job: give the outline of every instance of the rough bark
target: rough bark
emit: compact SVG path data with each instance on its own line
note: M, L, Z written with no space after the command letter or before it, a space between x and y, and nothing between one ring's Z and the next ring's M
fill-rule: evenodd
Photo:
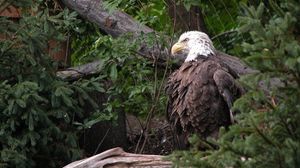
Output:
M109 168L144 168L148 167L157 168L171 168L172 166L172 162L165 160L163 160L164 156L156 155L152 155L134 154L125 152L120 148L115 148L108 150L99 154L82 160L76 161L65 166L64 168L104 168L102 167Z
M135 21L132 17L125 13L117 10L109 12L108 10L104 9L102 0L62 0L63 2L67 7L76 11L83 17L99 26L101 30L105 31L106 33L111 35L114 37L116 37L128 32L134 33L135 36L140 35L141 32L145 33L149 33L154 31L152 29Z
M65 69L65 70L58 71L56 75L61 78L65 80L74 80L79 79L79 78L88 76L96 74L100 72L102 68L103 65L101 61L99 60L97 61L96 61L82 65Z
M207 33L207 28L206 28L202 12L201 11L200 7L196 6L193 6L189 9L191 10L187 10L182 3L178 4L175 0L167 0L166 3L167 3L169 16L170 16L173 22L174 29L179 30L182 32L188 31L191 30L196 30L201 31Z

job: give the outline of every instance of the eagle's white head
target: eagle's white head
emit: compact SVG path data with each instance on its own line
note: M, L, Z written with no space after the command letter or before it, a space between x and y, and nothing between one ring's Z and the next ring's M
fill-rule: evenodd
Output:
M200 56L204 57L208 57L214 55L215 55L215 49L212 42L208 36L208 35L202 32L198 31L189 31L184 33L180 36L180 37L177 43L174 44L171 50L172 55L176 56L177 55L184 55L185 59L185 62L192 61L196 60L198 56L199 58Z

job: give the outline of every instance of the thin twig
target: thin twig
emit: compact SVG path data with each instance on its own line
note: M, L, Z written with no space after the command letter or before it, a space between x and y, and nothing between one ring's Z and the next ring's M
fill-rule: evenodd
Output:
M163 81L166 79L166 75L169 67L169 57L167 57L166 65L165 67L163 76L162 81L158 89L159 90L155 89L155 99L154 103L151 108L148 114L146 121L146 126L144 131L142 132L145 133L145 137L144 141L140 150L139 153L142 153L143 150L147 140L148 136L146 134L147 134L149 129L149 125L151 120L156 107L159 100L160 95L163 89L164 83ZM173 43L173 38L171 38L171 46ZM157 70L156 68L155 73L156 71L155 76L157 75ZM159 43L157 39L156 40L158 46L159 44ZM136 149L138 148L139 144L138 142L138 146L137 144ZM174 22L174 26L176 23L176 19ZM160 49L160 51L160 57L162 54ZM173 32L172 36L174 36L174 29ZM155 67L157 68L157 63ZM155 83L157 82L156 80ZM169 54L170 56L170 53Z
M106 137L107 136L109 131L110 131L110 129L109 127L101 141L98 145L95 151L94 150L94 155L95 155L104 141Z
M211 40L213 40L218 38L222 36L229 35L227 34L237 33L237 30L229 30L231 31L227 31L217 34L217 35L212 37Z

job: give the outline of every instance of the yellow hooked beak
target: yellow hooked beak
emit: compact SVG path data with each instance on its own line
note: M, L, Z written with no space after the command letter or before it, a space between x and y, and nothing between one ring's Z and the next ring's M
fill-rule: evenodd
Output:
M176 43L172 46L171 53L173 55L178 53L184 49L185 48L185 44L178 42Z

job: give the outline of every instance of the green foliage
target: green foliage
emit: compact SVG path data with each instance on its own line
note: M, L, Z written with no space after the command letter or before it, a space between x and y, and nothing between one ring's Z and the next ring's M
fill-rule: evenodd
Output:
M241 10L240 3L247 3L249 0L231 0L227 1L221 0L210 0L206 1L200 0L177 0L178 3L182 3L187 10L190 10L193 5L199 7L202 13L204 21L204 24L206 28L208 33L212 39L214 43L214 45L217 49L226 53L238 56L242 55L241 47L239 45L245 38L243 35L239 34L237 30L240 24L237 18Z
M240 44L245 37L237 33L237 29L240 24L236 17L240 14L240 7L239 3L247 3L249 0L241 0L219 1L211 0L207 1L191 0L176 0L176 4L183 4L187 10L190 10L192 6L198 6L201 10L208 33L212 38L215 46L218 50L223 51L229 54L236 55L242 55L241 47L236 44ZM153 0L149 1L131 0L104 0L104 6L112 12L118 8L124 11L132 16L140 22L149 26L155 30L164 32L168 34L172 34L172 28L173 24L168 14L169 7L170 3L169 1Z
M161 31L167 33L171 33L172 26L170 18L168 14L166 2L163 0L105 0L104 2L104 6L112 12L113 11L118 8L122 9L123 10L127 13L132 16L141 23L146 25L156 30L157 31Z
M242 22L238 17L239 15L243 15L242 7L246 5L243 4L253 5L254 7L258 6L260 2L264 2L262 0L258 1L240 0L231 0L227 1L221 0L210 0L206 1L200 0L177 0L177 2L183 4L187 10L190 10L192 6L196 6L200 8L204 19L204 23L209 35L211 37L215 47L220 51L239 57L243 57L248 56L243 52L243 48L240 44L244 41L246 41L250 38L248 34L244 34L238 33ZM266 16L270 15L269 11L265 11ZM270 6L272 3L274 1L270 1Z
M0 34L7 38L0 40L0 68L1 72L0 79L0 109L1 113L0 122L0 167L60 167L73 160L78 159L81 155L81 151L78 146L78 128L74 124L81 124L86 127L85 123L89 123L89 118L83 120L83 111L84 105L91 105L96 110L98 106L87 93L92 92L103 92L103 86L98 82L103 79L100 77L89 80L82 80L71 83L66 82L56 77L57 65L49 56L47 52L47 45L49 40L64 40L67 33L75 28L80 21L75 13L67 10L59 11L54 11L48 8L49 3L32 3L29 1L13 2L18 6L22 7L22 18L17 21L13 21L8 18L0 17ZM95 118L96 114L101 117L101 113L95 113Z
M128 112L141 116L145 116L156 103L160 103L156 107L159 112L164 113L164 108L165 96L161 95L161 84L163 83L164 77L162 70L158 70L151 62L139 56L134 52L141 43L139 39L131 40L130 36L113 39L108 36L103 36L96 28L91 25L87 27L81 25L88 30L92 30L76 37L76 40L71 44L74 51L72 55L73 64L81 64L89 62L93 60L102 60L102 63L99 67L103 76L108 79L111 79L113 83L112 87L108 88L108 92L110 96L106 105L106 111L119 111L116 109L123 109ZM168 34L170 31L171 24L167 9L168 9L167 2L154 0L148 1L124 0L119 0L115 1L109 0L105 0L104 5L110 12L114 12L117 8L122 10L129 14L142 23L145 24L158 31L163 31ZM205 22L209 22L207 25L214 27L209 27L209 31L213 32L215 35L224 31L230 30L236 27L237 23L235 19L238 13L238 1L231 1L230 5L221 3L217 6L205 1L193 5L202 5L205 12ZM226 18L225 27L218 26L224 23L219 17ZM229 11L221 10L225 5ZM152 37L152 41L158 40ZM90 32L97 32L95 33L88 33ZM209 23L213 21L217 22Z
M240 10L239 3L242 2L247 2L247 0L234 0L226 1L226 2L223 0L219 1L211 0L207 1L191 0L181 0L178 2L182 2L186 9L190 10L191 6L199 6L201 9L204 16L205 22L207 26L208 30L211 34L216 35L220 33L222 33L231 29L237 28L238 24L238 22L234 19L236 19L239 13L239 8Z
M108 35L103 35L97 28L92 25L83 24L78 27L88 30L81 34L78 34L72 44L73 51L72 60L74 65L86 63L95 60L102 61L98 68L101 69L100 73L106 81L107 85L108 101L104 104L106 112L117 112L121 110L138 116L143 118L152 113L164 114L166 98L163 91L164 80L166 76L166 69L160 69L156 62L152 62L136 52L145 42L150 45L157 45L158 40L160 44L164 45L164 39L159 39L153 34L142 35L140 38L134 38L129 34L117 38L113 38ZM142 23L147 25L156 30L169 33L170 29L170 20L167 14L166 5L164 1L150 0L152 1L120 0L116 1L106 0L103 5L112 12L118 8L126 12Z
M176 164L183 166L202 167L299 167L300 163L300 132L299 128L300 124L300 61L299 23L300 7L300 3L292 0L288 0L283 2L277 3L269 0L268 7L261 3L257 8L244 6L244 16L240 17L242 24L240 29L241 33L246 33L252 38L248 41L245 41L242 46L245 52L249 55L246 60L251 66L260 70L260 73L244 76L241 81L249 91L242 98L235 102L235 106L241 113L236 117L238 123L230 127L230 130L226 132L222 130L222 134L218 142L220 148L217 150L209 150L204 152L196 153L191 152L178 154L176 160L179 158L183 161ZM262 79L269 92L266 92L260 88Z
M165 74L165 70L160 70L155 63L150 62L149 60L137 54L138 47L146 40L148 40L150 45L156 43L156 37L152 34L137 39L133 39L130 34L117 38L113 38L107 35L103 35L99 32L82 39L80 34L72 46L76 46L72 57L74 61L73 64L80 64L89 62L93 60L100 60L101 62L98 68L101 70L100 75L107 80L107 87L108 99L105 104L105 111L109 113L112 112L117 112L122 109L123 111L143 117L145 117L154 106L156 111L163 114L166 98L163 93L162 88ZM81 53L84 49L84 54Z

